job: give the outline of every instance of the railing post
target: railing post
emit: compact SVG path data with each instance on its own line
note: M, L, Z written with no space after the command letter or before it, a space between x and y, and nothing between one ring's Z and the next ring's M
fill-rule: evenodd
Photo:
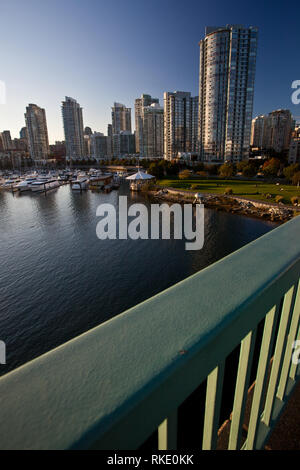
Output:
M202 446L203 450L208 450L215 449L217 445L217 435L219 427L219 423L220 409L222 397L223 383L225 363L223 362L213 370L208 377L207 382L206 398L205 411L204 430L203 435L203 444Z
M282 368L281 373L279 384L276 396L281 400L283 400L285 394L286 386L290 368L292 363L292 346L294 341L296 337L297 332L299 323L300 311L300 282L298 282L298 287L295 291L296 293L294 301L294 305L290 329L288 336Z
M236 385L232 418L230 429L230 434L229 439L228 450L235 450L239 448L240 441L242 432L242 428L246 403L249 384L251 368L256 336L256 330L247 333L249 334L242 340Z
M297 372L297 368L299 367L299 362L298 364L293 362L290 369L289 377L293 380L295 380ZM298 332L296 338L296 340L300 341L300 327L299 325Z
M177 427L178 413L177 408L171 415L162 422L158 429L158 450L177 450Z
M270 361L272 349L275 337L276 323L279 312L279 306L274 306L266 315L260 355L252 403L246 444L245 447L246 450L252 450L256 445L256 437L259 419L261 411L264 392L266 385L268 366Z
M293 296L294 286L292 286L285 295L282 310L279 328L278 333L273 361L271 371L264 411L262 419L265 425L269 427L270 425L273 408L274 401L279 374L282 362L282 358L290 316L291 305Z

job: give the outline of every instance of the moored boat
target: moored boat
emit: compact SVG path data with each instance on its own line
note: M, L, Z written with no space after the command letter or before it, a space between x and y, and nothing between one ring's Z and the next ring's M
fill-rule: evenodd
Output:
M30 188L32 192L38 192L45 191L59 187L59 182L53 177L45 175L46 176L41 176L35 181L31 183Z
M33 176L28 176L24 179L18 183L15 186L17 190L21 192L31 190L31 184L37 180L37 175L31 175Z
M11 177L6 179L5 179L2 185L2 187L3 189L7 189L14 190L16 186L20 181L20 178L18 177Z
M72 190L80 191L83 190L88 189L88 186L89 182L88 178L85 174L81 173L83 174L78 174L77 178L74 182L74 179L71 183Z

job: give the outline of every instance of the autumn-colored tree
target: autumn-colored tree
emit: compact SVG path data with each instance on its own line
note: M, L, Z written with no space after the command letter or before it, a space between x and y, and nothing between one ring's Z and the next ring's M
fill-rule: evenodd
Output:
M152 162L149 166L149 173L157 178L163 178L164 174L164 170L163 167L156 162Z
M289 167L284 168L283 173L285 177L289 180L293 180L292 179L294 175L294 174L300 171L300 165L297 163L293 164L288 166Z
M179 178L182 179L186 179L190 178L191 175L189 170L184 170L179 173Z
M292 178L292 184L296 186L299 185L300 185L300 171L296 173L295 173Z
M234 168L233 164L229 163L224 163L226 164L221 165L219 169L219 175L224 178L228 178L234 175Z
M266 175L264 176L269 176L276 177L280 168L280 160L276 158L271 158L271 159L265 162L263 166L263 173Z
M243 176L247 177L251 177L255 176L257 172L255 167L253 165L249 164L248 164L246 165L245 165L242 171Z

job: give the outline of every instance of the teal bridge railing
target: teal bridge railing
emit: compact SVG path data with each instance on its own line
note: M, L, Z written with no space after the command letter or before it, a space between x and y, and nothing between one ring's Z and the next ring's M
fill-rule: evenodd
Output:
M299 282L300 262L300 217L296 217L253 242L205 269L139 305L9 373L0 378L0 449L136 449L158 428L158 450L177 449L178 425L178 407L206 380L206 398L202 443L199 439L199 449L215 449L217 443L223 387L225 359L240 345L228 449L262 449L299 379L299 366L292 359L294 341L299 338L300 292ZM257 328L262 321L263 329L247 435L242 442L242 432Z

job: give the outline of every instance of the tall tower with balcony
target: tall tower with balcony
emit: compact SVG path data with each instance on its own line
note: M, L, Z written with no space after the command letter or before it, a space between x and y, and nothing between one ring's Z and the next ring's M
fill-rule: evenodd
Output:
M221 162L226 161L239 161L247 158L249 154L254 90L258 30L255 26L245 27L241 25L228 25L224 27L206 27L205 36L200 42L199 101L199 117L198 126L199 152L201 160Z

